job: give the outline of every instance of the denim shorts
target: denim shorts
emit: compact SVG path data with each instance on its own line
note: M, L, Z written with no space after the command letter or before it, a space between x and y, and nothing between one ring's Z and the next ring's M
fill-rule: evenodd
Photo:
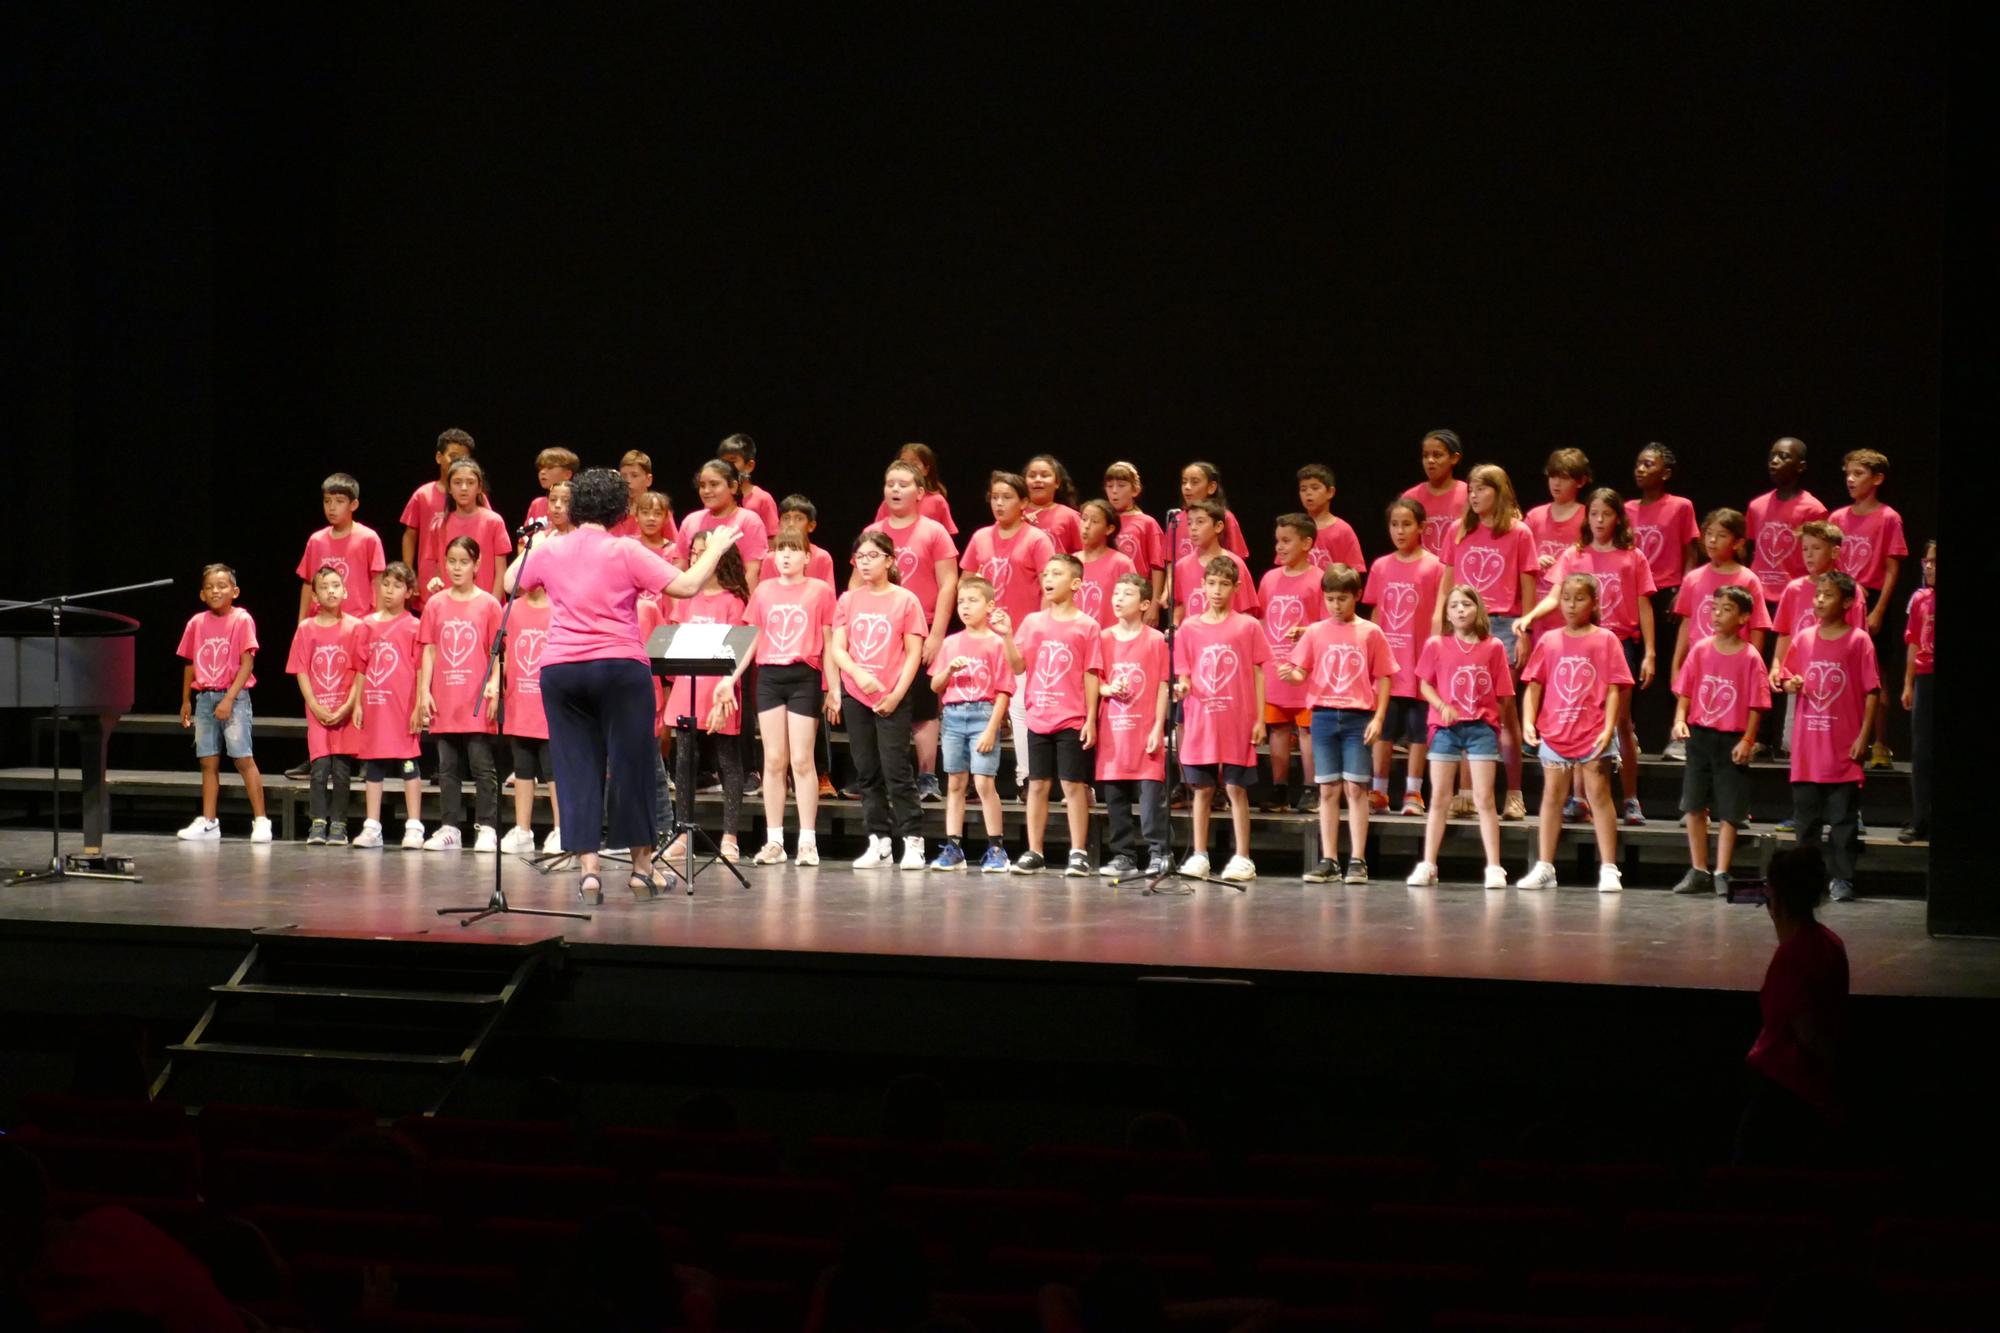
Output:
M1316 708L1312 712L1312 737L1315 777L1322 784L1342 780L1365 783L1372 781L1373 765L1370 747L1363 742L1363 736L1373 717L1373 710Z
M1584 769L1602 761L1607 771L1616 771L1619 765L1615 736L1613 741L1602 750L1593 753L1571 757L1562 755L1553 749L1545 739L1541 742L1538 749L1538 758L1543 767Z
M980 776L998 775L1004 745L997 740L992 751L982 755L974 745L986 729L993 714L993 702L987 701L954 703L943 706L940 713L941 769L947 774L967 771Z
M253 711L248 690L240 692L234 700L231 716L227 722L219 722L215 715L216 707L224 697L225 691L200 691L193 698L193 726L196 756L201 759L226 753L229 759L252 758Z
M1449 726L1440 726L1431 733L1428 754L1430 759L1448 762L1462 761L1499 762L1500 748L1497 732L1493 726L1481 719L1473 718L1459 721Z

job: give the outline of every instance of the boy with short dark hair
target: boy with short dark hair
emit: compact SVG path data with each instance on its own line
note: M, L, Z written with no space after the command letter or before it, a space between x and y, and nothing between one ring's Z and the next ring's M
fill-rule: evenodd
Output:
M301 583L299 620L312 615L315 604L312 587L314 570L330 566L340 573L346 592L345 613L362 617L373 611L373 582L385 566L385 555L379 535L371 528L352 519L359 504L359 483L347 473L335 472L322 481L322 508L328 525L310 536L297 570Z

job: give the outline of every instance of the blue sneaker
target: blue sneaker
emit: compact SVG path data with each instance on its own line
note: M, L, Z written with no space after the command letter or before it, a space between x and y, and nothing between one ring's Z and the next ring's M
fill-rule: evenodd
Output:
M952 872L963 872L967 865L967 858L959 845L948 840L926 868L931 871Z
M1780 833L1793 834L1797 831L1795 819L1788 817L1775 824L1775 830Z
M980 864L981 872L987 874L1004 874L1010 871L1010 862L1004 848L996 845L988 848Z

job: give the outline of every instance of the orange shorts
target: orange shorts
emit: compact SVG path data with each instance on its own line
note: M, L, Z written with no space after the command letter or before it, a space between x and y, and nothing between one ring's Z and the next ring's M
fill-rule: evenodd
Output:
M1293 711L1267 703L1264 709L1264 721L1268 726L1289 724L1294 725L1303 731L1309 732L1311 725L1311 710L1303 708Z

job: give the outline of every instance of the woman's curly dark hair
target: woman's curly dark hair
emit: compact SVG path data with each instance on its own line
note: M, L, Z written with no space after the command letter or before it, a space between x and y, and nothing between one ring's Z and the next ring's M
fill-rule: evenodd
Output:
M618 471L599 467L586 470L572 478L570 485L570 513L573 524L597 523L609 528L626 515L630 504L630 486Z

